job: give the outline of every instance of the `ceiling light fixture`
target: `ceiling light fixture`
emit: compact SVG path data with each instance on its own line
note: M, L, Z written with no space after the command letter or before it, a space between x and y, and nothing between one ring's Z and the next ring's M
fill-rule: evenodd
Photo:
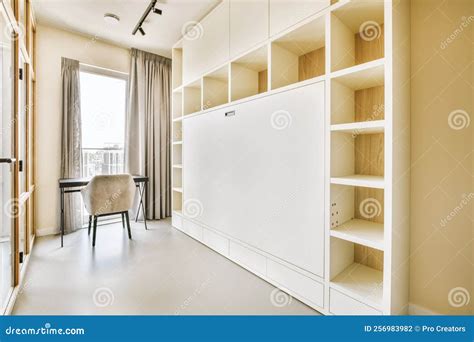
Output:
M119 23L120 19L117 15L110 13L106 13L104 16L104 21L109 24L113 24L114 25Z
M145 31L144 33L142 26L147 17L152 10L155 14L161 15L162 14L162 10L155 8L155 6L157 2L157 0L151 0L150 4L148 6L137 24L132 32L132 35L135 35L138 30L143 35L145 35Z

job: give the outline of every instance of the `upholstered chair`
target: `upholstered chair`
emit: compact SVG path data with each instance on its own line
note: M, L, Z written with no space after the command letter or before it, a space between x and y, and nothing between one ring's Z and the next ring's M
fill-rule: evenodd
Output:
M128 211L132 208L135 196L136 186L132 176L128 174L120 174L118 175L102 175L94 176L85 188L80 191L87 211L89 214L89 221L88 234L90 234L92 220L93 222L93 240L92 245L95 247L97 226L97 218L117 214L121 214L123 228L125 228L125 220L127 225L129 239L132 239Z

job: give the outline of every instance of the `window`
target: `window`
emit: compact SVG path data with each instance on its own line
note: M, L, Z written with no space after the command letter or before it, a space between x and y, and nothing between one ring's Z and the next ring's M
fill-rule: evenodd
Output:
M83 164L82 177L88 177L101 174L115 174L124 172L124 147L127 75L102 69L85 66L81 66L80 78L82 131L82 150Z

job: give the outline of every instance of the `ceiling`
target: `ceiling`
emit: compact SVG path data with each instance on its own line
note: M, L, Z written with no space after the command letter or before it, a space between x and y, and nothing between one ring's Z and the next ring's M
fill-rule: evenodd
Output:
M86 35L127 48L133 47L171 58L171 48L182 35L182 28L191 21L198 21L220 2L219 0L158 0L156 8L162 9L163 13L161 16L151 12L143 25L146 35L142 36L139 31L133 36L132 31L151 0L34 0L33 4L36 18L39 24L52 26ZM108 24L103 20L104 13L111 13L120 17L120 22L116 24Z

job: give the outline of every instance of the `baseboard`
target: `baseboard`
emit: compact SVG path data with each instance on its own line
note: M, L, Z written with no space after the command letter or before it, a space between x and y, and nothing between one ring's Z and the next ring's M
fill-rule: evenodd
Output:
M424 316L437 315L441 315L441 314L429 309L416 304L410 303L409 302L408 313L410 315L420 315Z
M48 228L37 229L36 232L36 236L40 237L43 236L54 235L59 234L59 228L53 227L46 227Z

